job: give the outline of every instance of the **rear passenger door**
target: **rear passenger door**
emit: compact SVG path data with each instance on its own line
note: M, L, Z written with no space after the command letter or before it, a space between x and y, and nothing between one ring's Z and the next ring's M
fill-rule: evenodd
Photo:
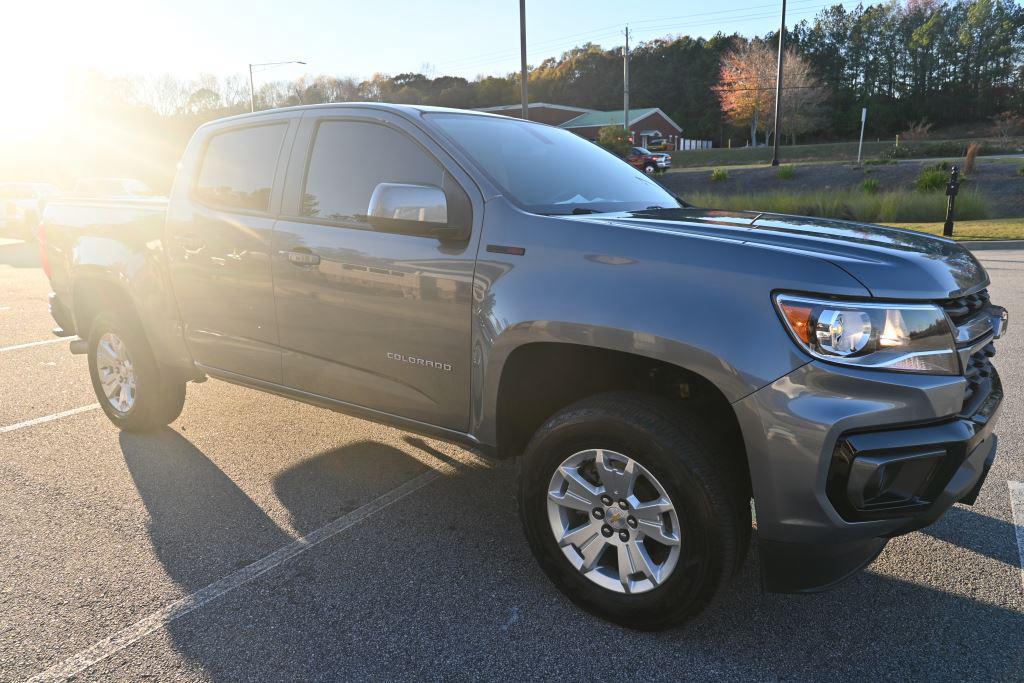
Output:
M308 112L295 142L283 215L275 228L273 268L275 297L283 358L283 383L289 387L375 410L459 431L468 429L469 413L472 282L482 206L470 179L409 123L388 112L346 109L334 116ZM464 241L446 242L430 236L375 231L365 219L371 195L378 183L404 183L444 187L450 208L455 200L474 210L472 236Z
M218 127L190 147L172 195L164 243L170 266L171 280L182 318L186 340L195 361L204 366L275 383L281 382L281 361L274 310L271 263L274 216L279 205L286 152L298 123L298 114L271 114L239 125Z

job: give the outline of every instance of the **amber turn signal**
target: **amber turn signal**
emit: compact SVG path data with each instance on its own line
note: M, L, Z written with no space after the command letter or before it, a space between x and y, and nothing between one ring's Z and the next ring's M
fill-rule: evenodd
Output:
M779 305L793 333L804 343L809 344L811 340L810 319L813 308L810 306L797 304L792 302L780 301Z

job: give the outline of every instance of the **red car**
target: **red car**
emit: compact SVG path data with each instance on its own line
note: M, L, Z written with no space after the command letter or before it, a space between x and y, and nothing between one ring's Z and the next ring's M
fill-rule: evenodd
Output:
M632 147L625 158L628 163L638 169L643 171L648 174L652 174L659 170L665 170L671 167L671 155L663 153L654 153L643 147Z

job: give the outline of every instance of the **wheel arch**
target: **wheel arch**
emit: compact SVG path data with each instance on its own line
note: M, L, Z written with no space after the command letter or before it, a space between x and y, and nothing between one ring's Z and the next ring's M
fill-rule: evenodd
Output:
M695 369L637 352L571 342L532 341L515 347L504 357L499 376L495 381L493 402L486 413L491 416L489 437L503 456L518 456L532 435L548 418L559 410L583 398L611 391L638 391L664 397L699 409L720 440L723 454L734 459L741 468L748 491L750 478L745 448L737 417L727 396L713 381Z

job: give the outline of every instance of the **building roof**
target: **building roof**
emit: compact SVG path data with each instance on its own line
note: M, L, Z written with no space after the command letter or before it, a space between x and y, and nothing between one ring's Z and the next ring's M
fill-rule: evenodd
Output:
M593 112L596 110L565 105L555 104L540 102L528 103L528 108L545 108L578 112L583 113ZM510 104L486 107L475 109L478 111L491 112L509 110L511 109L516 110L521 110L521 103Z
M614 111L591 111L583 114L560 125L559 127L570 129L588 127L599 127L622 124L624 116L624 110ZM661 115L679 133L682 129L658 107L650 108L630 109L630 126L644 118L656 113Z

